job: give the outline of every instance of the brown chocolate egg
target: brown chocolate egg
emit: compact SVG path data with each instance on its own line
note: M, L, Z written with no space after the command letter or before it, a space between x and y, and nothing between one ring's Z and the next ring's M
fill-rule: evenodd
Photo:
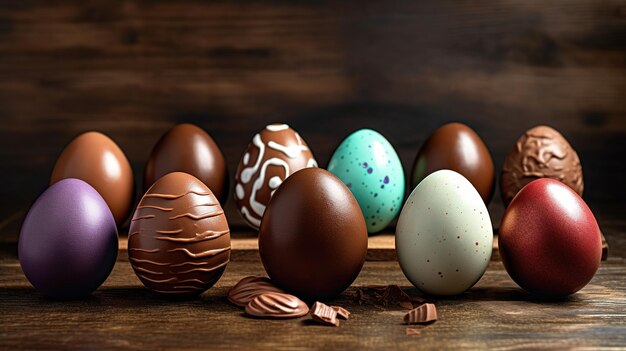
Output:
M430 174L438 170L447 169L455 171L469 180L479 193L485 204L489 203L492 197L495 185L495 170L492 158L487 147L475 131L463 123L449 123L438 128L425 142L418 153L413 166L411 180L412 189L416 187L420 182Z
M521 189L534 180L541 178L549 178L557 180L567 185L582 197L584 188L582 167L577 153L560 133L551 127L540 125L526 131L517 141L505 159L501 173L500 186L503 201L506 207Z
M128 252L130 262L136 274L145 286L157 292L174 295L191 295L200 294L215 284L225 270L230 258L230 233L228 224L221 206L209 188L196 178L181 171L168 174L157 180L142 198L132 218L128 238Z
M134 196L134 178L132 169L128 160L123 152L117 144L107 136L101 133L93 131L81 134L69 143L62 152L56 162L50 180L51 185L63 179L70 178L77 178L86 182L96 189L106 202L111 211L118 226L123 223L130 213Z
M273 283L282 289L308 301L332 299L345 290L355 279L363 266L367 252L368 236L365 220L356 199L342 181L329 172L319 168L305 168L291 175L278 189L270 202L262 221L259 233L259 252L264 266Z
M154 147L146 165L144 176L144 190L148 189L157 179L168 173L177 171L191 174L207 185L223 205L227 197L229 184L229 178L225 159L220 149L211 136L196 125L186 123L175 126L162 136Z
M311 151L298 133L285 124L271 124L255 136L245 152L236 172L235 183L235 195L236 204L241 214L248 224L254 228L258 229L265 210L274 192L285 179L298 170L308 167L317 167L317 163Z

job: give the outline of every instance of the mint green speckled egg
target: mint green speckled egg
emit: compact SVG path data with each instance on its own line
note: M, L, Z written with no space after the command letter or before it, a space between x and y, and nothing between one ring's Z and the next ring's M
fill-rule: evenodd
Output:
M352 192L359 204L367 223L368 233L374 233L379 232L388 226L399 213L403 205L405 186L404 171L400 160L395 150L386 138L376 131L369 129L361 129L348 136L338 147L331 158L327 169L339 178Z

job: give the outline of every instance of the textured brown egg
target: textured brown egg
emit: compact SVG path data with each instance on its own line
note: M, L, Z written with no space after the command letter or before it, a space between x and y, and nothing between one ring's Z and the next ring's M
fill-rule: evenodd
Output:
M146 165L144 176L144 190L148 189L157 179L168 173L178 171L191 174L207 185L222 204L226 199L228 194L229 178L225 159L220 149L211 136L202 129L192 124L185 123L176 126L163 135L154 147Z
M537 126L525 132L517 141L505 159L501 175L500 186L503 201L506 207L521 189L534 180L541 178L549 178L557 180L567 185L582 197L584 187L582 165L576 152L559 132L549 126Z
M133 216L129 230L128 247L129 260L136 274L146 287L161 293L175 295L191 295L200 294L215 284L224 271L230 257L230 233L227 221L221 206L209 188L195 177L180 171L168 174L157 180L142 198Z
M259 231L259 250L262 262L272 282L282 289L308 301L332 299L349 287L359 273L363 265L367 251L368 235L364 217L356 200L348 188L330 172L319 168L307 168L294 173L279 187L268 206Z
M106 202L114 217L117 225L121 225L128 216L131 209L134 196L134 178L132 169L128 160L123 152L115 142L104 134L97 132L87 132L78 136L66 146L57 160L52 173L50 184L54 184L60 180L68 178L77 178L86 182L96 189Z
M495 184L495 169L492 158L485 144L475 131L463 123L449 123L438 128L427 140L420 149L413 166L411 180L412 188L416 187L422 180L435 171L446 169L455 171L469 180L479 193L485 204L489 203L493 195Z
M307 145L298 133L285 124L271 124L255 136L245 152L236 172L235 196L236 204L241 214L248 224L254 228L258 229L265 210L274 192L285 179L298 170L308 167L317 167L317 163Z

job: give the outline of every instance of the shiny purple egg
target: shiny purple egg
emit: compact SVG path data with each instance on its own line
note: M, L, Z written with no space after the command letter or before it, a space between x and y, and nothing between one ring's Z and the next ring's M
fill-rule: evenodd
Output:
M79 179L68 178L51 185L36 201L30 209L21 228L18 247L18 255L22 269L27 278L36 289L49 297L63 299L82 297L88 295L102 284L111 272L117 257L118 243L116 223L110 210L103 198L92 186Z

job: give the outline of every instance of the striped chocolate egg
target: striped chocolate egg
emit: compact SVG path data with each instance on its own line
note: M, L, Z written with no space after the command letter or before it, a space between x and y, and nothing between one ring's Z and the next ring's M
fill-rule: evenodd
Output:
M200 294L214 285L223 273L230 257L230 233L227 221L221 206L211 190L194 176L180 172L172 172L158 179L148 190L139 203L132 218L129 230L128 247L129 260L136 274L145 286L156 292L167 294L194 295Z

